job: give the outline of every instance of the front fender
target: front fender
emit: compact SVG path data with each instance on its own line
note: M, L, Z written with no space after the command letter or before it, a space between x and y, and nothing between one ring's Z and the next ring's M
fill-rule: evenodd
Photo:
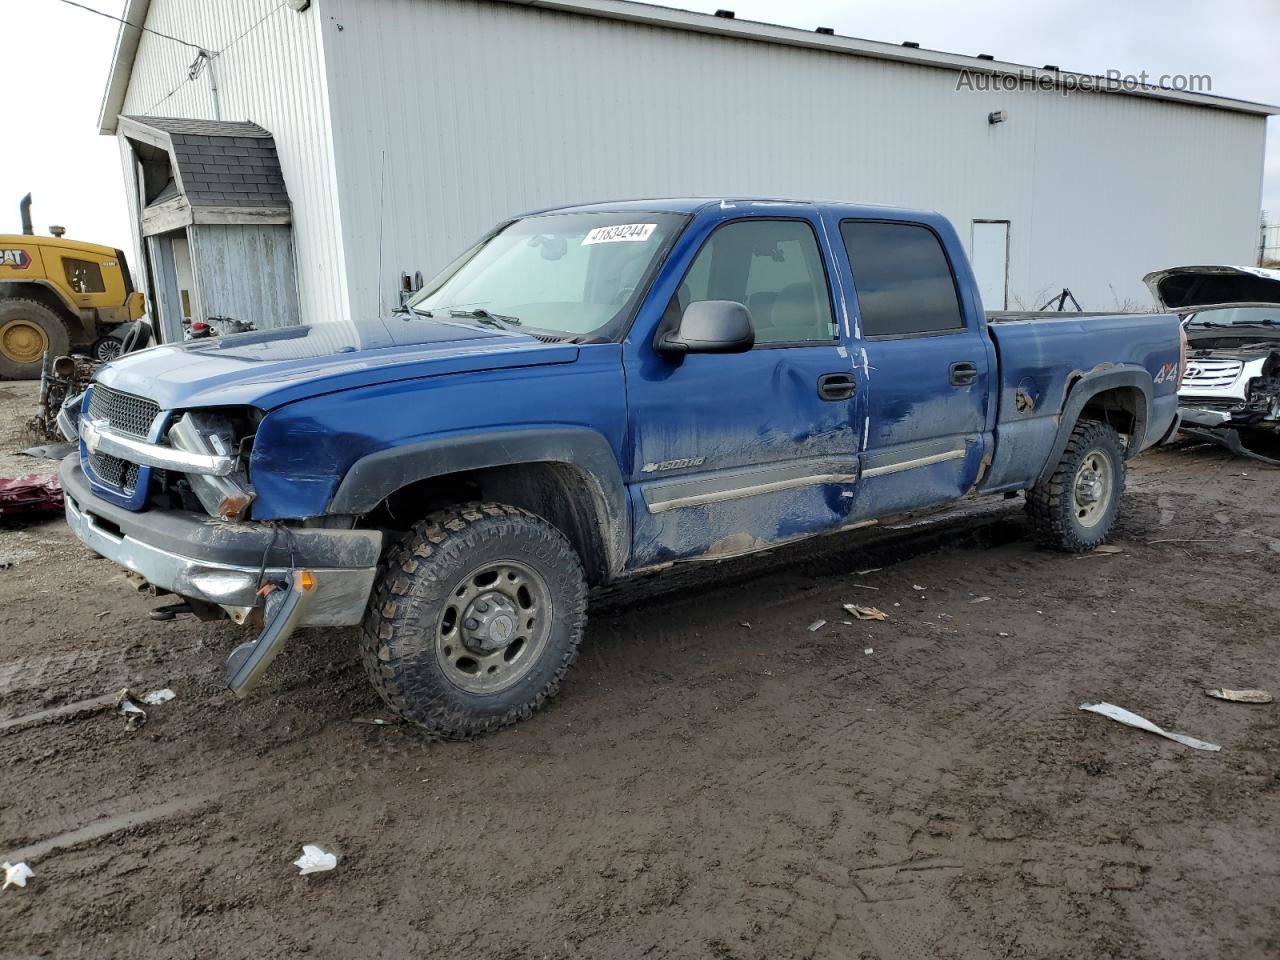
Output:
M604 436L590 428L558 425L530 425L516 428L447 435L391 447L362 456L350 467L327 507L326 513L344 515L369 513L393 493L413 483L462 472L532 463L553 463L568 466L587 484L604 529L600 530L612 571L623 569L630 549L630 529L624 480L612 448Z

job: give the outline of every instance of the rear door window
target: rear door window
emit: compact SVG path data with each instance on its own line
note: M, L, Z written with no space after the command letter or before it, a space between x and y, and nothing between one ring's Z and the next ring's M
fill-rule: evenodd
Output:
M841 233L853 276L864 337L898 337L956 332L964 329L964 319L953 274L939 239L931 230L921 225L870 221L843 221Z

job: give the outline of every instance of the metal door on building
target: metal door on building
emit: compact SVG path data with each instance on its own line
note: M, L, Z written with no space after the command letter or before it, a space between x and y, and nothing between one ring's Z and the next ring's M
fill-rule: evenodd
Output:
M1009 220L975 220L972 224L971 262L984 310L1007 310L1008 304Z

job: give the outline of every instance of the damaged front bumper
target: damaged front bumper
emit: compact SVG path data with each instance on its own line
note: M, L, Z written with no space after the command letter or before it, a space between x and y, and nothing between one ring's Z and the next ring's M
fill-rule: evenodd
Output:
M60 470L68 526L89 548L133 572L161 591L222 608L237 623L245 623L258 608L266 608L268 629L278 627L276 612L260 590L265 583L293 584L300 569L311 577L304 602L289 605L287 631L275 641L282 644L295 626L348 626L360 623L374 582L382 541L381 531L290 528L284 537L267 524L216 520L194 512L158 511L131 512L94 496L76 455L65 459Z
M1247 420L1239 418L1239 411L1215 407L1183 406L1180 410L1182 432L1220 445L1237 455L1254 459L1272 465L1280 465L1280 423L1263 421L1253 418Z

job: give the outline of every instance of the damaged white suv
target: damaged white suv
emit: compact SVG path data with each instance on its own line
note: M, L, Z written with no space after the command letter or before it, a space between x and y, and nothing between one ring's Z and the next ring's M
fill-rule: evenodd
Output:
M1189 350L1178 399L1183 431L1222 444L1234 452L1280 466L1280 271L1249 267L1195 266L1180 267L1151 274L1144 278L1159 302L1167 309L1182 315Z

